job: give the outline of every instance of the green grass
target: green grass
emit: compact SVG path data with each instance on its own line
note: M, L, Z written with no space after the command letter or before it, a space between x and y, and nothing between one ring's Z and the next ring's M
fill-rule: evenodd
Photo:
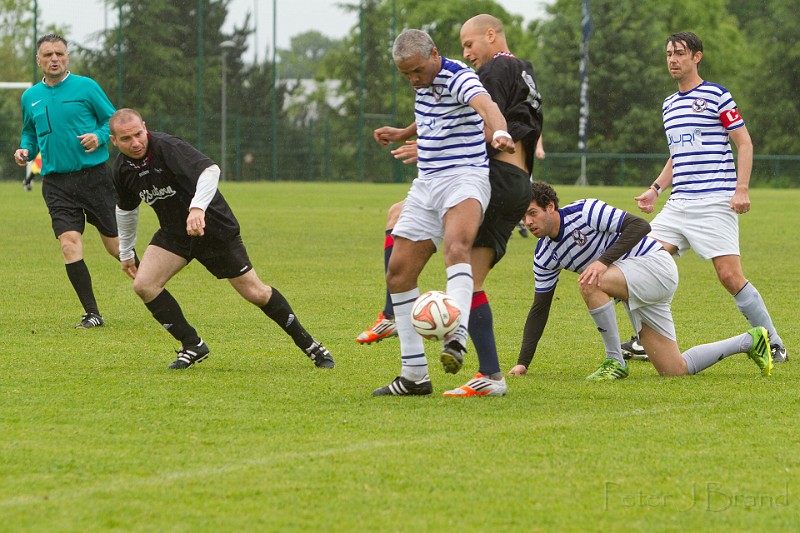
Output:
M334 371L317 370L269 319L198 265L191 264L168 285L212 350L209 360L185 372L167 371L178 344L152 319L91 227L84 246L106 328L84 331L72 329L82 312L66 277L39 188L26 194L17 183L0 183L0 210L3 292L0 377L0 531L262 531L271 530L720 531L789 531L800 525L798 402L797 262L800 190L752 190L753 210L740 218L744 270L763 296L793 359L765 379L744 355L730 358L694 377L661 379L648 363L634 363L631 378L614 384L585 381L602 358L602 344L579 296L574 274L563 274L548 326L529 375L510 379L508 397L460 400L440 397L442 391L462 384L477 368L473 351L459 376L446 375L432 356L433 398L371 398L370 391L389 382L400 371L397 340L361 347L353 339L383 306L382 239L386 207L404 196L407 185L259 183L223 184L222 189L242 224L244 240L259 275L284 293L304 325L330 348L338 363ZM673 307L681 348L734 335L749 327L717 280L710 263L691 254L679 260L681 282ZM487 280L503 369L513 366L533 292L531 264L535 240L513 236L508 255ZM634 210L635 189L559 187L562 203L583 196L599 197L619 207ZM435 255L421 278L422 290L445 287L441 255ZM144 206L139 235L140 251L154 230L155 216ZM623 311L617 309L622 336L631 332Z

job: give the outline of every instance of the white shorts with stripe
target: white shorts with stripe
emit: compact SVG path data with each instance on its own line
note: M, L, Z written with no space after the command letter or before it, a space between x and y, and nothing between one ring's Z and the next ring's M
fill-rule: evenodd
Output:
M628 290L628 302L623 303L635 332L639 333L644 323L662 335L672 340L677 340L671 310L671 302L678 285L678 270L674 260L664 249L644 256L628 258L614 263L622 272L625 277Z
M444 217L448 209L468 199L479 200L483 213L486 209L491 193L488 167L459 167L438 173L434 177L426 176L416 178L413 182L405 201L402 211L396 224L392 231L393 235L415 241L432 240L438 250L444 236Z

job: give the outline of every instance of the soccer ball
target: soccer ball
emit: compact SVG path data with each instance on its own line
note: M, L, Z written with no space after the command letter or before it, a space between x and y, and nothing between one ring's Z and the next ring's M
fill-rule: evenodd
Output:
M455 300L442 291L428 291L419 296L414 303L412 309L412 324L417 333L426 339L442 340L457 329L461 320L461 313Z

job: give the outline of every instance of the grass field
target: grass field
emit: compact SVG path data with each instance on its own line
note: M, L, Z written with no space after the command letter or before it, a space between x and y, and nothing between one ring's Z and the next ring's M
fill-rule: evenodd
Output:
M37 181L33 194L24 192L18 183L0 183L1 273L3 282L0 381L0 531L444 531L788 531L800 528L799 337L797 332L800 190L752 190L753 210L740 218L744 270L763 296L793 360L775 367L772 378L763 378L747 356L737 355L694 377L661 379L648 363L634 362L630 379L609 384L585 381L603 358L603 346L579 296L574 274L563 274L547 329L529 375L510 379L506 398L443 399L440 392L460 385L478 369L473 351L460 375L445 375L435 356L430 358L434 395L426 398L371 398L370 391L393 380L400 368L397 340L361 347L353 340L383 306L382 245L385 208L405 195L407 185L263 183L221 184L242 225L244 240L259 276L284 292L303 324L333 352L337 365L333 371L318 370L265 315L194 263L168 285L212 350L209 360L184 372L167 371L178 344L158 325L132 291L128 280L104 251L93 227L87 231L85 252L107 327L83 331L72 329L83 313L66 277ZM681 283L673 307L681 348L738 334L749 327L717 280L711 265L691 254L679 260ZM513 366L533 292L531 264L535 240L515 237L487 283L503 369ZM589 195L634 211L634 189L560 187L561 203ZM422 276L421 289L445 288L443 261L437 254ZM143 207L138 246L141 251L156 226L151 209ZM621 306L617 316L623 338L631 333Z

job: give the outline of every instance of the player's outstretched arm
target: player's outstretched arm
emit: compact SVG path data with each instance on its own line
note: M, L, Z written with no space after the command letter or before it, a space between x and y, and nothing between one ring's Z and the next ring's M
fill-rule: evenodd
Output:
M536 292L524 326L522 343L516 366L509 371L509 375L520 375L526 373L529 366L534 356L540 339L542 335L548 319L553 297L555 290L545 292ZM522 372L520 367L525 368Z

